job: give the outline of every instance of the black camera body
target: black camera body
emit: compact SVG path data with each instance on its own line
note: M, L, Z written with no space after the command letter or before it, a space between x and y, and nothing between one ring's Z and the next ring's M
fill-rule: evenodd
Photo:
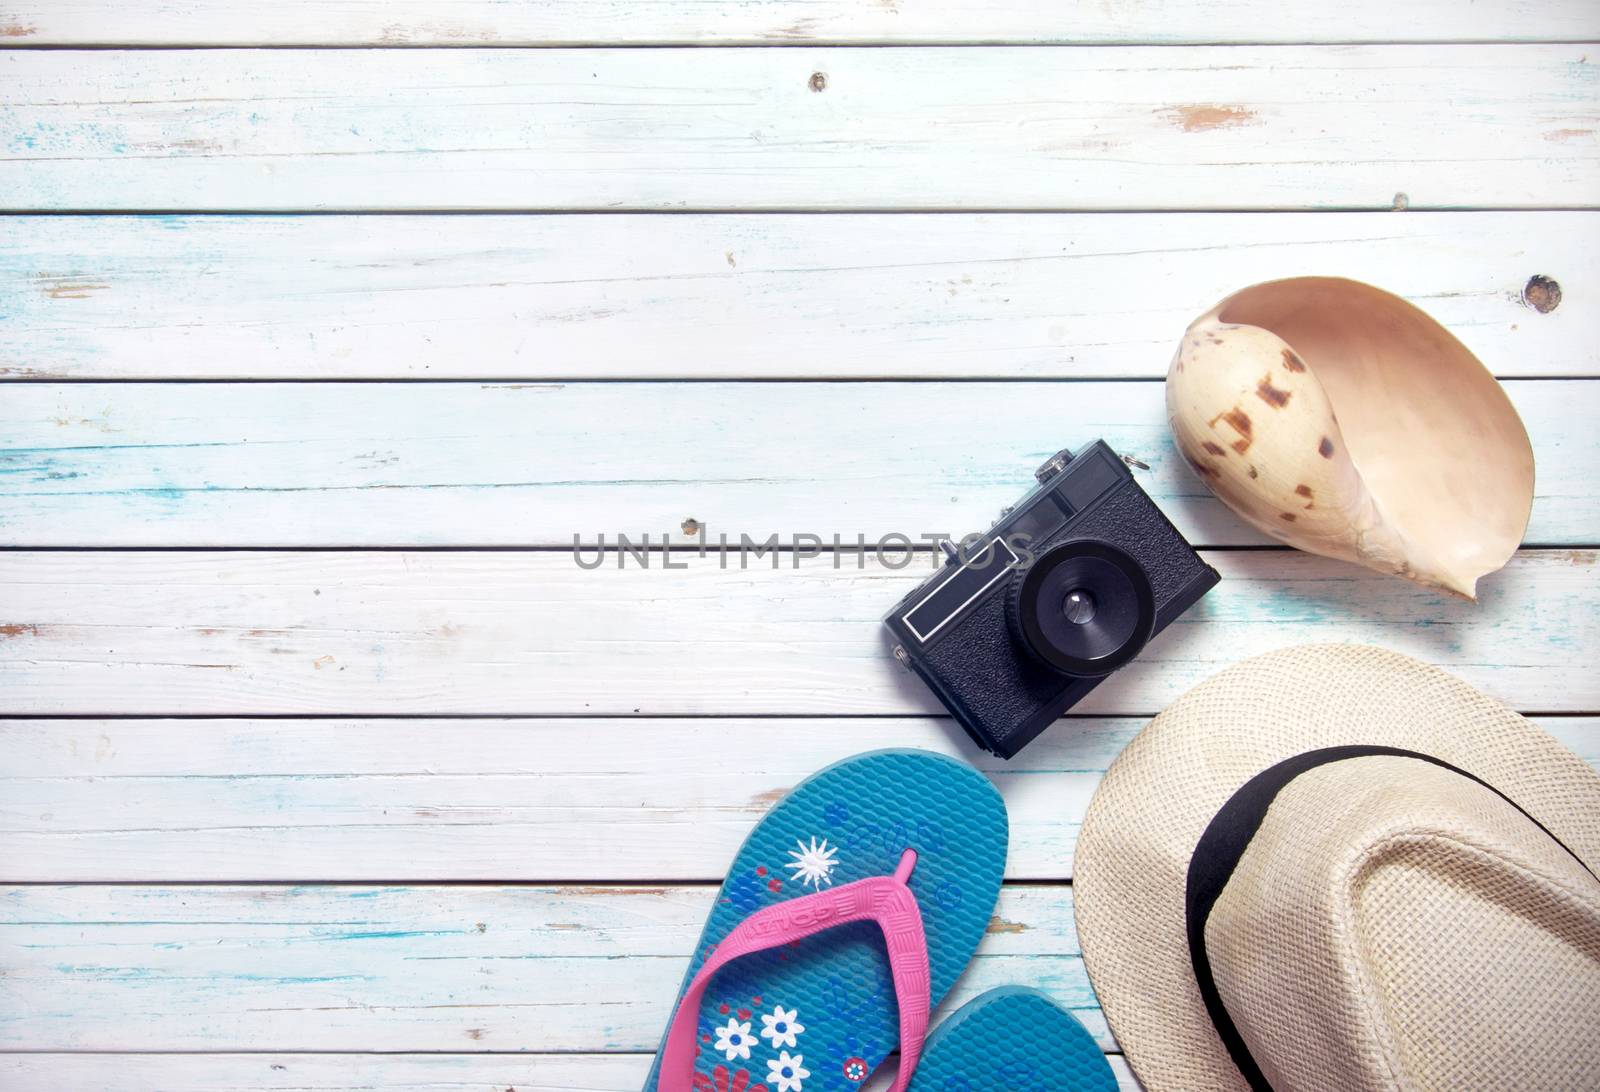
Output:
M1039 484L988 531L954 551L941 571L903 598L884 620L895 639L894 656L921 677L982 749L1009 759L1198 600L1221 579L1176 530L1104 441L1096 440L1076 452L1061 451L1036 471Z

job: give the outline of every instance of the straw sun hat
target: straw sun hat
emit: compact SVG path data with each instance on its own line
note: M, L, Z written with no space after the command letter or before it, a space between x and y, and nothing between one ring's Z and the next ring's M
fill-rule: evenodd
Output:
M1116 1037L1150 1092L1170 1090L1596 1089L1600 1078L1600 777L1542 730L1437 668L1376 648L1318 645L1286 650L1238 664L1187 694L1147 726L1113 765L1086 816L1076 857L1077 921L1088 971Z

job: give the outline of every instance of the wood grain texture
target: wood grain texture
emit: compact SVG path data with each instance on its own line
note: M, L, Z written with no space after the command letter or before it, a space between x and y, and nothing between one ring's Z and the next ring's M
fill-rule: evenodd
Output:
M49 1053L0 1055L0 1083L11 1092L59 1092L63 1089L117 1088L119 1092L215 1092L222 1087L237 1092L370 1092L374 1089L420 1092L607 1092L642 1087L652 1056L639 1054L490 1055L480 1054L301 1054L276 1052L249 1054L89 1054ZM1121 1090L1136 1092L1139 1086L1121 1055L1108 1057ZM883 1092L887 1082L875 1080L864 1086L865 1092Z
M50 1050L130 1050L159 1040L169 1050L654 1051L715 887L559 887L477 885L451 887L16 887L0 889L0 982L0 1045ZM1106 1049L1113 1046L1083 968L1067 886L1043 886L1003 890L991 929L943 1011L997 986L1027 981L1072 1009Z
M265 5L238 0L164 0L132 7L109 0L12 0L6 5L0 33L12 45L496 45L1018 42L1022 43L1411 41L1584 40L1600 37L1600 17L1582 0L1512 0L1492 5L1420 0L1407 6L1404 23L1396 21L1392 5L1366 0L1335 5L1274 3L1269 0L1221 0L1203 5L1181 0L1120 4L986 0L781 0L751 4L704 0L593 2L589 0L287 0Z
M1160 377L1186 324L1227 294L1251 283L1312 272L1372 282L1404 295L1446 324L1498 375L1600 375L1599 216L1586 212L1385 214L1014 214L326 216L322 217L46 216L0 220L0 376L95 378L383 378ZM1542 314L1522 302L1523 289L1535 274L1562 285L1561 306Z
M676 556L671 571L659 566L579 570L570 552L122 553L0 552L0 700L5 714L317 713L524 714L896 714L938 711L920 681L894 667L878 622L931 568L844 567L850 559L770 554L742 572L735 558ZM1367 641L1430 660L1520 709L1583 713L1600 709L1600 676L1592 669L1600 636L1595 550L1526 551L1481 585L1478 605L1451 599L1360 568L1292 552L1210 552L1223 583L1077 707L1084 714L1153 713L1214 670L1252 654L1306 641Z
M1600 375L1595 212L1600 179L1594 4L1417 0L1402 23L1369 0L1340 5L812 0L806 3L243 0L16 0L0 9L0 45L780 45L761 49L0 51L0 210L583 210L606 215L0 217L0 377L27 379L504 379L510 384L9 385L0 390L0 544L107 548L102 552L0 552L0 714L69 714L0 721L0 980L0 1088L605 1091L638 1086L725 861L770 803L817 767L870 746L918 746L970 758L972 747L915 680L890 667L876 619L931 569L768 559L745 571L686 555L681 569L580 570L565 551L123 552L121 546L562 546L577 532L928 533L982 526L1058 443L1100 434L1154 465L1142 478L1188 534L1212 546L1258 545L1171 459L1156 383L595 383L607 379L1148 379L1161 375L1181 326L1231 288L1302 271L1348 275L1398 290L1443 319L1503 377ZM1301 640L1371 640L1436 662L1526 711L1600 711L1596 383L1511 381L1541 465L1531 541L1579 548L1525 550L1472 607L1346 566L1280 551L1210 552L1225 582L1138 661L1011 764L981 759L1013 815L1012 880L957 1001L1015 981L1045 987L1113 1048L1079 959L1068 881L1081 813L1107 765L1150 713L1227 662ZM986 43L1190 43L1185 47L848 49L823 43ZM1600 717L1544 715L1544 726L1600 766ZM1562 306L1542 315L1520 301L1534 273L1562 282ZM1402 36L1419 41L1541 40L1572 45L1332 45ZM1396 207L1554 212L1215 212Z
M719 880L747 833L777 798L816 770L868 748L913 747L976 762L1004 796L1010 819L1009 878L1033 881L1069 880L1080 821L1104 770L1145 722L1138 718L1073 718L1062 722L1009 763L978 754L947 718L229 720L0 721L0 882L133 881L604 881ZM1539 723L1590 763L1600 768L1600 718L1545 717Z
M1163 384L1092 383L522 384L22 385L9 388L0 409L0 541L24 546L209 545L527 545L618 544L619 536L692 545L807 534L850 543L901 533L930 548L920 536L980 534L1033 484L1032 470L1063 446L1098 438L1150 465L1137 479L1193 544L1217 546L1271 543L1224 508L1184 462L1169 436ZM1512 380L1507 387L1532 437L1539 471L1528 542L1600 543L1600 434L1600 382Z
M1390 208L1404 200L1411 208L1592 206L1600 193L1599 68L1581 45L1308 47L1062 47L877 49L12 51L0 58L0 207L17 210L106 209L1091 209Z
M409 1092L608 1092L643 1087L652 1056L643 1054L344 1054L271 1052L255 1053L48 1053L0 1054L0 1083L11 1092L60 1092L64 1089L116 1089L120 1092L318 1092L371 1092L376 1089Z
M340 880L711 880L719 878L750 829L782 794L820 768L870 748L914 747L977 762L1003 793L1011 820L1011 878L1068 880L1079 823L1100 776L1143 720L1092 718L1064 721L1010 763L980 755L948 718L623 719L256 721L174 720L0 721L0 882Z

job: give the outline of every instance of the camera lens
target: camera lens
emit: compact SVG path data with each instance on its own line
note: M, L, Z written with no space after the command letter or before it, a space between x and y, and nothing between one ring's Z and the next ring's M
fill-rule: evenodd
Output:
M1070 622L1081 625L1086 624L1093 620L1097 609L1095 599L1090 591L1080 587L1068 592L1063 604L1063 613Z
M1011 617L1023 644L1038 659L1057 670L1076 677L1106 675L1134 657L1148 641L1154 628L1154 595L1144 570L1125 552L1098 540L1079 540L1058 545L1041 554L1027 570L1014 578L1011 593Z

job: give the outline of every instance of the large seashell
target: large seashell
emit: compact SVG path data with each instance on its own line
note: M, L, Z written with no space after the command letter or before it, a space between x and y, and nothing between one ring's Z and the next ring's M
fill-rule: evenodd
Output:
M1249 523L1274 537L1309 552L1355 562L1474 599L1477 579L1503 566L1522 540L1533 496L1534 462L1525 428L1505 393L1484 366L1438 322L1399 297L1350 279L1303 277L1258 284L1230 296L1189 326L1171 366L1166 387L1169 422L1181 452L1214 493Z

